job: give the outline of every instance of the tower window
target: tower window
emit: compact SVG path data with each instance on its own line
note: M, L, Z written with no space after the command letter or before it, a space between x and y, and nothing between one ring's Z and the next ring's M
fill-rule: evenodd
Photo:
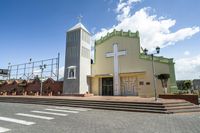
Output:
M71 66L69 67L68 68L68 79L76 79L76 66Z
M82 56L86 58L90 59L90 50L87 48L83 46L82 47Z
M90 37L88 33L84 31L82 33L82 40L88 43L90 43Z

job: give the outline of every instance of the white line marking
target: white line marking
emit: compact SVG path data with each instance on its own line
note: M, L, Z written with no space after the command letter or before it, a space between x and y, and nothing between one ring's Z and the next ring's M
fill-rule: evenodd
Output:
M30 114L18 113L16 115L28 117L37 118L41 119L50 120L55 119L53 117L49 117L37 115Z
M6 128L0 127L0 133L6 132L11 130Z
M31 125L36 124L34 122L30 122L22 120L16 119L5 117L0 117L0 120L3 121L11 122L20 124L25 125Z
M57 113L51 112L39 111L31 111L31 112L43 114L48 114L60 116L67 116L67 114Z
M54 108L60 109L64 109L78 111L89 111L90 109L83 108L79 108L67 107L56 107Z
M44 110L53 111L59 112L72 113L80 113L77 111L73 111L65 110L53 109L46 109Z

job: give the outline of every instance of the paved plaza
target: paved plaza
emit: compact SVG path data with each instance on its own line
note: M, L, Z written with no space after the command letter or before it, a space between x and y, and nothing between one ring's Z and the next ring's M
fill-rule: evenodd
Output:
M118 111L99 110L91 109L66 107L62 107L39 105L24 104L12 103L0 103L0 132L13 133L200 133L200 127L199 125L200 121L200 113L170 114L172 115L163 114L141 113Z

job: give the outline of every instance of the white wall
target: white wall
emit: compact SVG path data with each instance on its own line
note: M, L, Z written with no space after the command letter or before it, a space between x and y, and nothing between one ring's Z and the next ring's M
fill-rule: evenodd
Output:
M87 76L90 75L91 75L91 58L90 60L91 55L90 57L91 51L91 46L90 44L86 42L81 39L81 45L80 50L81 48L80 52L81 50L80 55L80 80L79 89L80 87L79 91L80 89L79 93L82 94L88 92L89 92L89 88L87 80ZM84 47L88 49L89 51L89 58L83 57L82 54L82 47ZM83 32L84 32L82 29L81 35L82 33Z

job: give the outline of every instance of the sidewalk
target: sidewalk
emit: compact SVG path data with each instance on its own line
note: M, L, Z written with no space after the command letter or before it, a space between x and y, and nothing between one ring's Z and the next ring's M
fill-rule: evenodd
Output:
M38 99L36 98L51 99L63 99L80 100L84 100L101 101L109 101L126 102L136 102L153 103L166 103L173 102L171 103L176 102L183 101L185 100L171 99L164 99L158 98L158 99L156 102L154 97L150 98L144 98L136 96L95 96L85 97L69 96L0 96L1 97L11 97L28 98L34 98Z

